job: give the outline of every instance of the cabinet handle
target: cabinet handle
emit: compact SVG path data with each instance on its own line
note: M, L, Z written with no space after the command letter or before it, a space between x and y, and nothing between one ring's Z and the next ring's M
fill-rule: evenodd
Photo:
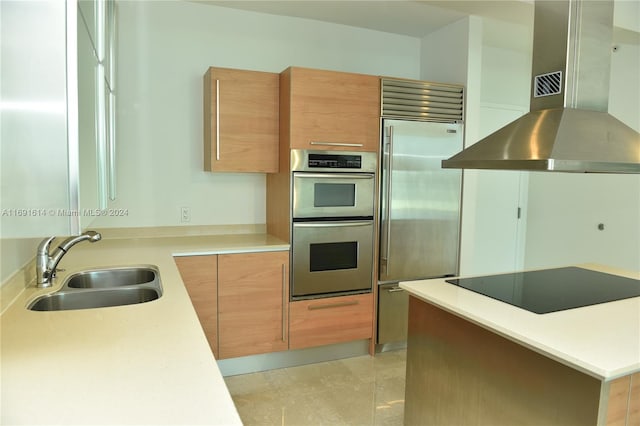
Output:
M305 172L303 173L295 173L294 175L295 179L344 179L344 173L309 173ZM351 171L348 175L348 180L354 179L374 180L374 173L351 173Z
M294 223L293 228L339 228L344 227L367 226L371 226L374 222L371 220L365 220L361 221L329 222L331 221L323 222L298 222Z
M321 305L310 305L308 306L308 310L315 310L332 308L341 307L351 306L359 304L359 301L355 300L352 301L340 302Z
M220 106L220 97L219 93L220 85L220 81L216 79L216 160L220 160L220 129L219 131L220 125L220 114L219 110Z
M342 143L326 142L314 141L310 141L310 144L313 145L333 146L354 147L362 147L365 146L361 143Z
M286 306L286 268L284 262L282 265L282 341L285 342L286 340L286 329L285 331L286 325L285 321L286 319L286 310L285 312Z

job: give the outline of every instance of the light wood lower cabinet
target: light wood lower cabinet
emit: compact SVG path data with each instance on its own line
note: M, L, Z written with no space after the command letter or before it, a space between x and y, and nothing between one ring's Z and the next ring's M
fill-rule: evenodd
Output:
M289 252L273 252L218 255L218 310L219 332L219 359L288 350L288 321L289 275L288 271Z
M607 406L606 426L615 426L640 425L640 372L634 374L625 376L612 381L609 385L608 401Z
M217 255L206 255L204 256L198 256L176 257L175 260L184 283L213 353L216 358L218 357L218 344L217 285Z
M357 295L298 301L290 303L290 326L289 349L297 349L371 338L373 329L373 293Z
M220 359L287 350L288 344L289 252L285 251L176 257L175 260L198 317L215 357Z
M222 359L312 347L372 338L373 326L373 293L289 302L289 251L269 252L228 254L176 257L175 261L212 350L217 359Z

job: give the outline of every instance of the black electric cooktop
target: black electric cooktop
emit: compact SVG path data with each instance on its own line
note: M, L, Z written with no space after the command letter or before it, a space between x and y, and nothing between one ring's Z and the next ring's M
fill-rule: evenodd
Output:
M552 269L467 278L446 279L447 282L501 301L538 314L543 314L640 296L640 280L589 270L577 267L565 267Z

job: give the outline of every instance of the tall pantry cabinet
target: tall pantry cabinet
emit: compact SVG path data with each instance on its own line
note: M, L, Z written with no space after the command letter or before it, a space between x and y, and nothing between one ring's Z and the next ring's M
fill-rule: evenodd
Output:
M378 152L380 121L380 80L378 76L294 67L290 67L280 74L280 126L279 173L267 175L267 232L285 241L291 241L291 172L290 153L292 149ZM329 297L320 299L290 301L289 349L298 349L372 338L374 325L374 293L367 293L358 295Z

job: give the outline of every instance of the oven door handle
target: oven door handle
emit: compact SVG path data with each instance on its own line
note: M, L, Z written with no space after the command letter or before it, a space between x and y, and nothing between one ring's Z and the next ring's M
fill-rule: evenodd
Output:
M347 180L354 179L373 179L375 175L368 173L294 173L294 178L302 178L325 179L343 179Z
M301 228L305 227L310 228L317 228L340 227L368 226L371 226L373 222L371 219L366 221L342 221L310 222L297 222L293 224L294 228L298 227Z

